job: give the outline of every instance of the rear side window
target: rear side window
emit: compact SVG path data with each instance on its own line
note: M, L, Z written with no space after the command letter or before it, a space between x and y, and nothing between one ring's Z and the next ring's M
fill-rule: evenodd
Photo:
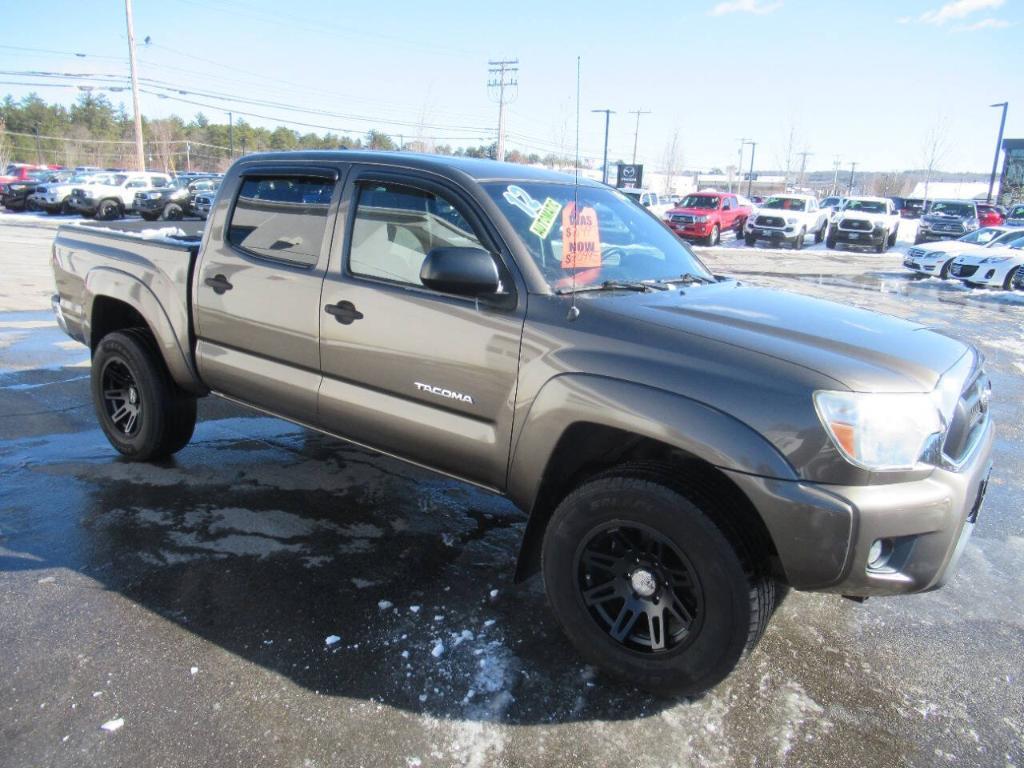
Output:
M318 262L327 226L327 214L335 182L328 179L295 175L244 177L227 229L228 243L256 256L278 260L304 266L313 266Z
M349 258L349 268L352 273L412 285L421 285L420 270L427 253L437 247L469 247L484 248L472 227L460 211L444 197L429 192L395 184L369 183L359 187Z

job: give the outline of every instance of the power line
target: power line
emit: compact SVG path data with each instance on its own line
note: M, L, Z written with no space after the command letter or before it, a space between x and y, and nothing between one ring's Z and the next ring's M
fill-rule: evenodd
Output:
M505 155L505 122L506 88L512 89L518 87L518 82L515 76L518 71L518 59L510 60L492 60L488 61L490 78L487 86L492 89L497 89L499 109L498 118L497 146L496 158L500 161L504 161ZM516 94L514 93L507 101L513 100Z

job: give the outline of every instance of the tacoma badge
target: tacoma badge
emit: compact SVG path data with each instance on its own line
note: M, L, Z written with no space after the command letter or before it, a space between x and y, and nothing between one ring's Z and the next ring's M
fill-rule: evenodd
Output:
M419 382L414 382L417 389L421 391L425 391L443 398L457 400L471 405L475 403L471 396L444 388Z

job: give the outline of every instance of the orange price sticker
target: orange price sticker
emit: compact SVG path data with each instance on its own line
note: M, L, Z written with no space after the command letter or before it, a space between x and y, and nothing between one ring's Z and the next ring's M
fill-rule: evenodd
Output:
M597 214L593 207L583 207L577 216L575 203L569 202L562 211L562 256L561 265L563 269L579 268L583 269L601 267L601 249Z

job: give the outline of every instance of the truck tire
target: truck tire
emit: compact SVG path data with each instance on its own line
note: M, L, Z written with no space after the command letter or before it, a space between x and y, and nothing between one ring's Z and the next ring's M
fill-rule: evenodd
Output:
M756 243L756 236L750 235L746 235L744 239L745 243L748 247L753 247Z
M126 457L134 461L146 461L165 458L182 449L191 440L196 420L196 399L180 390L171 379L148 330L135 328L108 334L99 343L93 356L91 372L91 386L94 405L100 425L111 445Z
M889 232L884 232L881 240L879 244L875 248L875 252L879 254L884 254L888 249Z
M920 235L919 234L915 235L914 243L915 245L920 244L924 242L924 238Z
M184 215L184 212L181 206L176 203L170 203L163 209L162 218L165 220L177 221L183 219Z
M121 217L121 209L120 205L117 201L110 199L100 201L95 212L95 218L99 220L106 221L116 219Z
M714 224L711 233L706 237L704 244L708 246L716 246L720 241L720 230L718 224Z
M814 238L814 243L819 244L825 240L829 226L827 219L815 233Z
M745 219L739 220L735 230L735 239L738 241L744 238L744 232L746 220Z
M826 241L826 247L831 250L836 249L837 245L837 236L830 231L827 236Z
M897 240L898 234L898 224L890 235L888 241L888 245L890 248L895 246Z
M674 483L671 475L642 466L625 466L584 483L559 503L545 532L542 554L543 581L550 605L566 635L585 659L615 678L662 696L698 695L725 678L762 635L775 604L775 582L725 516L717 513L712 495Z
M802 249L804 244L804 240L805 234L803 230L794 238L792 248L798 251Z
M158 214L147 212L140 212L140 216L146 221L151 222L157 221L160 215Z

